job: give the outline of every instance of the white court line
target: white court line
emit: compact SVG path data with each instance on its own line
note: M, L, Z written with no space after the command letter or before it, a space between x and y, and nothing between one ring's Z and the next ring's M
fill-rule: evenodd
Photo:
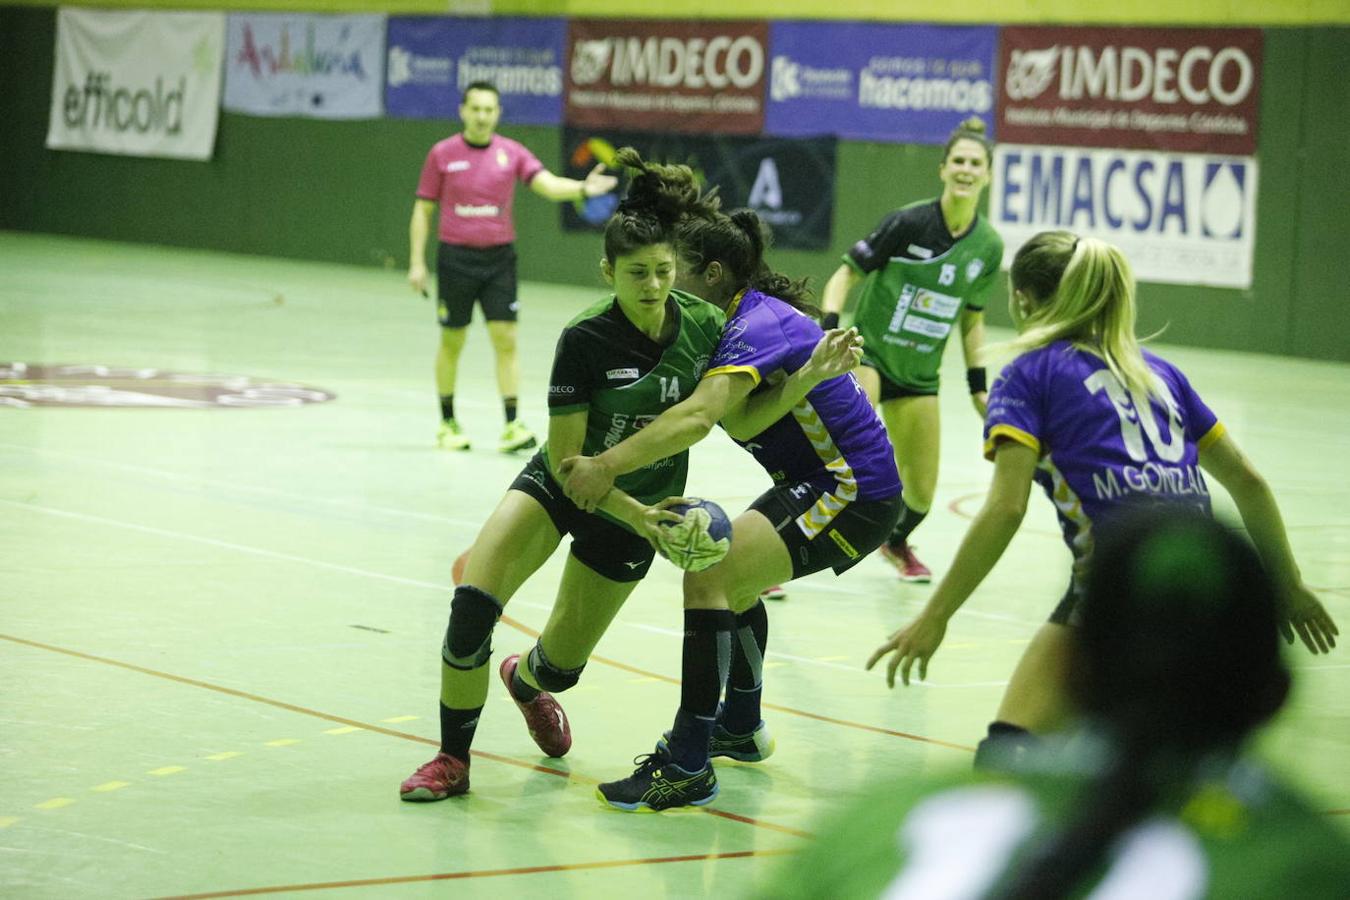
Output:
M453 592L453 585L418 580L325 562L306 557L165 529L142 525L90 514L74 512L18 501L0 499L0 505L8 506L70 519L115 527L271 558L403 585L445 592ZM833 668L856 673L863 671L858 668L770 651L769 655L824 668ZM636 623L623 623L632 628L676 636L683 633L662 628ZM927 687L961 687L988 686L994 683L960 684L942 684L922 682ZM541 604L522 602L515 605L546 609L552 609Z
M112 462L58 451L45 450L0 442L0 450L23 451L42 456L49 456L112 469L138 473L175 482L207 486L221 489L269 495L293 501L308 503L318 503L377 512L392 516L428 520L478 530L483 523L400 509L378 506L362 502L300 494L232 481L219 481L132 464Z

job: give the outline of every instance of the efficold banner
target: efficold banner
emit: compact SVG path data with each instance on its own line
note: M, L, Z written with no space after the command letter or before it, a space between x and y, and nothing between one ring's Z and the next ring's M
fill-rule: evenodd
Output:
M624 127L643 130L694 133L756 134L763 130L768 24L762 21L671 21L575 19L569 26L565 121L570 125L592 128Z
M58 10L52 100L46 146L53 149L87 151L123 155L207 160L212 156L218 122L225 23L223 13L113 11L62 8Z
M837 140L831 136L796 139L765 137L626 132L608 129L580 129L568 127L563 130L564 175L582 179L597 163L612 165L617 147L633 146L649 161L689 165L705 187L717 186L725 210L746 207L754 210L773 231L775 246L788 249L821 250L830 246L837 150ZM568 230L601 229L614 211L623 193L622 189L581 203L563 204L563 224Z
M556 125L562 121L563 67L567 27L563 19L424 17L391 17L388 22L385 109L388 116L430 119L456 119L463 92L474 81L489 81L497 87L502 105L502 123Z
M298 116L333 119L376 118L382 114L382 78L384 66L385 17L381 15L319 15L272 13L229 14L225 91L225 109L258 116Z
M1117 147L1247 155L1256 153L1263 39L1261 29L1069 28L1008 28L1001 29L1002 94L999 106L999 138L1014 142L1072 146Z
M770 27L770 81L765 126L766 133L784 136L802 136L827 133L848 139L942 145L961 122L974 114L984 120L989 134L993 135L997 28L866 23L776 22Z
M1004 239L1006 267L1021 244L1040 231L1062 229L1108 241L1121 248L1140 281L1239 288L1251 287L1258 171L1255 158L1148 151L1110 150L1001 144L996 147L990 193L989 220Z

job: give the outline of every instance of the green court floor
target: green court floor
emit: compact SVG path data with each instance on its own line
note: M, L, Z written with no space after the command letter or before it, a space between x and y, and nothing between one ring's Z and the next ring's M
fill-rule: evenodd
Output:
M917 611L930 588L900 585L885 562L869 560L842 578L810 576L773 607L765 700L779 752L763 765L719 765L723 793L707 811L638 816L606 810L593 797L595 782L621 777L669 724L676 705L681 626L678 570L659 560L600 646L579 687L565 695L576 744L565 761L542 759L496 680L477 738L470 796L436 804L400 804L397 784L435 751L439 648L450 603L450 568L523 462L493 450L501 422L485 330L473 326L456 403L476 449L455 455L436 450L431 358L437 338L432 305L409 292L399 272L0 232L0 361L12 367L0 395L0 888L5 897L231 896L318 890L336 897L737 897L801 847L819 814L875 773L923 773L966 767L1023 645L1060 597L1068 567L1049 504L1038 498L1004 560L956 619L924 685L891 691L861 664L876 645ZM1350 366L1159 346L1183 368L1277 490L1305 576L1343 626L1350 625ZM1292 650L1297 693L1260 748L1339 822L1350 820L1350 656L1344 646L1326 658ZM924 559L940 573L981 501L991 469L979 456L978 423L959 389L944 395L943 469L935 511L914 538ZM529 283L522 290L523 419L542 431L546 378L560 325L602 292ZM766 475L719 433L694 450L690 491L738 511L767 485ZM526 650L547 616L563 560L561 551L516 597L495 637L496 658ZM95 376L94 389L41 389L11 364L109 367L65 370L70 379ZM128 393L156 406L118 407L109 402ZM194 399L221 389L240 407ZM955 352L947 379L963 384ZM74 398L97 406L48 406Z

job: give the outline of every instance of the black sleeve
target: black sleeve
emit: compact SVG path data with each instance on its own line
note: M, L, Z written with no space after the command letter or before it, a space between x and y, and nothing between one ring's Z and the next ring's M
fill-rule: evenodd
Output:
M594 382L595 361L594 341L588 339L590 334L583 324L565 328L557 343L550 381L548 403L551 415L588 407Z
M847 256L861 272L869 273L880 269L908 243L910 232L910 221L904 210L898 210L887 215L873 232L867 237L857 242L848 252Z

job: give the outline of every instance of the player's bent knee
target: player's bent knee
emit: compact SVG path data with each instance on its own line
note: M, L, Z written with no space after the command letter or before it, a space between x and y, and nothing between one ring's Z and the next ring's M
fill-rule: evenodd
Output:
M585 665L571 669L560 668L549 661L538 641L528 656L527 667L536 684L541 688L551 693L560 693L569 689L577 684Z
M491 634L502 611L502 604L490 594L470 585L461 585L455 589L442 655L444 662L453 669L470 670L486 664L491 654Z

